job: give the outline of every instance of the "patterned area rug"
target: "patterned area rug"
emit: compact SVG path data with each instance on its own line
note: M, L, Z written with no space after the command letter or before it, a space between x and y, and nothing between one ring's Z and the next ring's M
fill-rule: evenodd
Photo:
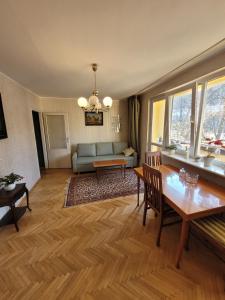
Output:
M134 169L127 169L125 178L122 177L121 172L117 170L113 171L104 171L99 177L99 182L97 182L96 174L94 173L82 174L77 176L71 177L68 181L68 185L66 193L65 202L64 207L68 207L91 202L119 197L137 193L137 178L133 170ZM144 192L144 186L141 180L140 192Z

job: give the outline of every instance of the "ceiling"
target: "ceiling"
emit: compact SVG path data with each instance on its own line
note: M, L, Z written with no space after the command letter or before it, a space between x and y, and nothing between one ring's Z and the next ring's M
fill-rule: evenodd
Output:
M110 95L115 99L120 99L128 96L143 88L224 38L225 34L225 0L219 0L116 0L8 0L1 0L0 17L0 71L17 81L24 86L41 96L62 97L90 96L93 86L93 79L90 64L96 61L99 65L97 76L97 85L100 91L100 96Z

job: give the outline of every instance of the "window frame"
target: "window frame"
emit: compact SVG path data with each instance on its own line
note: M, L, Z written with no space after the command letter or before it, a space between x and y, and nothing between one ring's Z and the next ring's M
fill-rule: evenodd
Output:
M208 84L210 81L218 79L222 77L225 77L225 72L224 70L212 75L214 74L209 75L209 76L204 78L204 80L202 80L198 81L198 85L201 84L204 88L204 90L202 94L201 93L199 112L199 119L198 126L197 131L198 129L196 140L196 144L195 155L199 155L200 150L202 133L204 120L205 114L206 105L207 99L207 92ZM216 165L225 168L225 162L219 160L215 158L214 163Z
M190 155L193 155L194 151L195 144L196 128L196 124L197 120L196 115L196 108L197 92L196 88L197 84L196 83L192 83L192 84L185 85L184 87L176 89L169 93L168 94L169 99L170 103L169 120L170 120L169 125L169 132L166 133L169 135L169 142L170 144L170 136L171 122L172 110L173 98L175 94L184 92L188 90L191 90L192 97L191 98L191 107L190 126ZM167 147L168 145L168 144L166 145Z
M151 120L150 125L149 134L149 138L148 149L151 150L152 146L155 146L160 148L164 148L164 143L165 133L164 135L165 127L166 110L166 106L167 100L165 94L160 94L160 96L158 97L154 97L150 103L149 119ZM164 100L165 100L165 108L164 117L163 134L163 143L161 144L157 143L152 141L152 137L153 123L153 107L155 102L161 101Z

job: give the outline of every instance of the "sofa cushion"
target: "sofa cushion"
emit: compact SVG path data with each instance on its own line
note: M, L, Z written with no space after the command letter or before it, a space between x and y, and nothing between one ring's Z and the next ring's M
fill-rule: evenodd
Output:
M135 156L126 156L123 154L119 154L121 155L116 155L115 154L114 159L123 159L127 161L133 161L134 157Z
M102 155L112 155L113 153L113 149L112 144L111 142L107 142L105 143L97 143L96 146L97 152L97 156Z
M133 156L127 157L126 158L124 154L120 154L122 155L108 155L100 156L96 156L96 160L100 161L103 160L112 160L123 159L128 161L133 160Z
M98 160L96 155L96 157L87 156L89 157L78 157L77 160L77 164L83 164L81 165L88 164L92 164L92 162Z
M96 144L94 143L85 143L83 144L78 144L77 149L78 157L86 157L90 156L91 157L95 157L96 155Z
M121 154L128 146L127 142L114 142L113 145L113 153L117 155L117 154Z
M87 164L91 164L95 161L113 160L120 159L125 159L127 161L131 161L133 160L133 156L130 156L126 157L122 154L120 155L105 155L93 157L87 156L89 157L78 157L77 160L77 164L83 165Z

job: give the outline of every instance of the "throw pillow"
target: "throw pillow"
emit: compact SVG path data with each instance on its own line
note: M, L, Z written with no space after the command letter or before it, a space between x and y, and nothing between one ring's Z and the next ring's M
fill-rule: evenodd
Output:
M129 148L125 148L127 149L123 150L123 152L125 156L130 156L136 151L131 147Z

